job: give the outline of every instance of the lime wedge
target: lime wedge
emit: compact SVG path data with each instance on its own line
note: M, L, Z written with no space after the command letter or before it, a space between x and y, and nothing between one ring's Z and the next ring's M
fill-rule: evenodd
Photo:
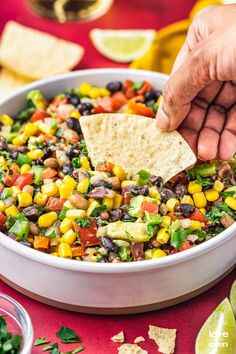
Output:
M152 43L154 39L156 34L156 30L109 30L93 29L90 33L91 40L95 47L101 54L110 59L119 62L129 62L142 56L148 50Z
M209 317L204 324L198 334L195 345L195 354L236 354L236 325L234 316L233 311L228 298L225 298Z
M236 279L232 285L230 293L230 299L231 305L233 309L233 310L236 318Z

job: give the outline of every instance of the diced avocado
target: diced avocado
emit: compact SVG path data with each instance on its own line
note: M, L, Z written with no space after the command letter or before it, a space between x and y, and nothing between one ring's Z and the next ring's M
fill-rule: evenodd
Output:
M145 216L144 218L145 222L146 222L150 225L155 226L153 225L158 225L162 223L162 217L160 215L147 212L145 212Z
M143 223L136 223L128 222L116 221L118 222L111 223L106 226L107 235L112 238L115 239L121 239L129 241L140 242L144 242L148 241L150 237L149 236L147 228L147 224Z
M236 186L232 186L228 188L224 191L227 192L235 192L236 194Z
M42 94L39 90L33 90L29 92L27 96L27 101L32 103L37 109L42 109L43 111L46 107L46 102Z
M145 201L153 204L157 204L158 201L155 199L149 197L141 196L142 195L135 197L131 199L130 207L128 211L129 215L134 216L132 217L142 218L144 214L144 212L141 212L142 203Z
M199 164L187 171L188 175L193 179L198 177L197 176L205 177L209 177L215 174L216 172L216 165L214 164Z

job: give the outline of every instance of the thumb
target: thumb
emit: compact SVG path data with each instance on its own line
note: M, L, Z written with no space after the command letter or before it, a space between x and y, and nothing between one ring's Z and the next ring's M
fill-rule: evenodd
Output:
M203 88L213 81L210 74L210 59L212 63L212 53L209 53L210 43L204 44L206 43L200 42L178 69L170 77L163 90L163 99L159 110L157 114L157 123L160 129L165 130L173 130L178 128L189 112L191 107L191 102Z

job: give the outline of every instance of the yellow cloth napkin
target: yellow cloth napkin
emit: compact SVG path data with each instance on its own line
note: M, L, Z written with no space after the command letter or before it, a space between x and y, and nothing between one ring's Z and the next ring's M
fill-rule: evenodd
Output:
M214 4L222 4L222 1L218 0L198 0L189 14L189 18L172 24L165 27L158 31L155 38L153 43L145 54L140 58L132 62L130 66L131 68L138 69L157 71L165 73L170 74L173 65L176 57L184 42L186 38L187 32L190 24L195 14L202 9L207 6Z

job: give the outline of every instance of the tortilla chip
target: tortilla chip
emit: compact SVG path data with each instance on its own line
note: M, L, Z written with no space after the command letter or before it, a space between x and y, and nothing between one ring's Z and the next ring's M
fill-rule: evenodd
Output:
M145 338L143 336L139 336L135 338L134 341L135 344L142 342L146 341L145 340Z
M148 354L148 352L136 344L122 344L118 349L118 354Z
M124 341L124 332L122 331L112 337L111 340L114 342L123 343Z
M16 73L32 79L37 79L69 71L71 69L78 64L84 52L83 48L76 44L59 39L51 35L23 26L13 21L8 22L3 31L0 47L0 61L3 66Z
M144 169L151 173L162 177L165 182L178 173L196 162L196 157L186 142L177 131L169 132L163 132L157 128L156 120L145 117L136 115L120 114L96 114L98 115L86 116L80 118L81 127L88 150L91 161L95 167L101 162L108 161L122 166L127 173L129 177L134 177L140 170Z
M155 326L149 325L149 333L148 331L149 338L154 340L158 346L158 350L160 353L167 354L173 354L175 349L176 331L176 329L170 329L162 328Z
M30 80L24 77L11 72L5 69L2 69L0 72L0 101L13 92L14 92L15 89L22 87L22 86L31 82Z

